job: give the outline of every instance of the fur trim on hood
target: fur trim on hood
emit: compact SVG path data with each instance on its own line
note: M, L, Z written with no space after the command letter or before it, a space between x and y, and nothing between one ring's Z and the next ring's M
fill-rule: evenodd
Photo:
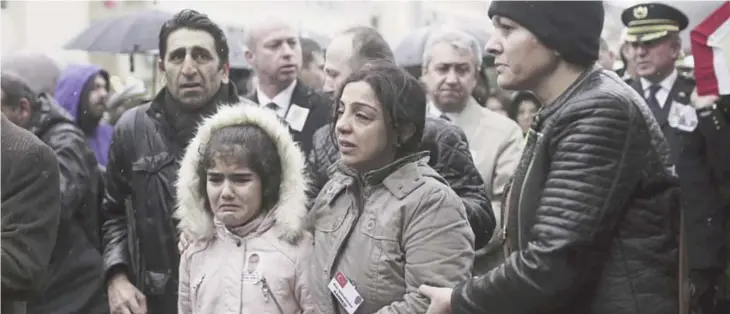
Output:
M178 228L188 241L209 241L215 237L216 229L211 212L206 210L206 200L199 192L200 177L197 168L202 157L200 153L215 131L224 127L249 124L258 126L273 139L282 163L282 181L280 185L279 200L272 210L274 225L279 238L290 243L297 243L304 234L305 230L306 205L307 201L306 192L308 185L305 173L305 162L303 154L292 138L287 127L282 124L275 113L246 100L234 105L220 107L217 113L203 120L195 136L187 147L182 161L176 186L177 192L177 208L173 216L179 220Z

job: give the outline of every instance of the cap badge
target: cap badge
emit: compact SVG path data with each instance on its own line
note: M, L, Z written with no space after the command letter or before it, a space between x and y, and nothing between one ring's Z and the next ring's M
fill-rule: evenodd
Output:
M643 19L647 17L648 15L648 8L645 6L641 6L634 8L633 13L633 14L636 19Z

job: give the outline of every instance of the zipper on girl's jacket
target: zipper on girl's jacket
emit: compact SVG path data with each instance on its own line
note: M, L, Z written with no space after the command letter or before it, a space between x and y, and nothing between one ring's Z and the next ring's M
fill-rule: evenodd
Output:
M239 313L243 313L244 304L244 297L243 299L245 283L244 282L244 276L243 271L241 271L240 289L241 293L239 296L240 300L239 307ZM242 264L242 270L245 265L247 253L247 242L244 242L243 252L242 257L243 257ZM240 239L238 243L237 241L237 246L240 247L241 245Z
M197 293L198 290L203 281L206 276L205 273L193 286L193 292L196 293Z
M205 279L206 275L204 274L200 279L196 281L194 285L192 287L192 297L191 299L195 301L195 302L191 304L195 304L195 308L199 310L201 304L198 299L199 298L199 294L198 292L201 286L204 279Z
M265 298L271 297L280 314L284 314L284 312L278 301L273 293L270 288L264 276L262 276L260 280L260 281L262 285L262 291L264 295Z

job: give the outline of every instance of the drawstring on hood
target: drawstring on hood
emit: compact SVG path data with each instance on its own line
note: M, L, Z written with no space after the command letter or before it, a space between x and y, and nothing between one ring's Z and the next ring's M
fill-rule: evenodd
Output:
M220 107L217 113L203 120L194 137L186 149L179 172L179 177L176 183L177 195L177 208L173 216L179 220L178 229L191 241L209 241L214 239L220 224L215 221L212 213L206 207L207 200L200 192L201 179L198 170L202 152L216 130L226 127L240 125L256 125L268 134L276 146L282 165L282 180L279 193L279 201L268 213L264 213L254 233L259 233L274 227L280 239L294 245L305 235L306 191L308 184L306 179L304 158L301 151L292 138L287 127L283 125L273 111L259 107L246 99L238 104ZM251 233L253 229L245 232Z

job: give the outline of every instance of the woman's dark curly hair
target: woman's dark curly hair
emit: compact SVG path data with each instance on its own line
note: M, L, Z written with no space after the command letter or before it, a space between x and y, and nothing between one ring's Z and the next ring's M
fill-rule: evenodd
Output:
M415 130L414 134L399 146L396 150L396 159L419 151L425 125L426 107L426 93L421 83L411 75L391 62L384 60L375 60L367 63L359 70L351 74L340 87L336 94L333 109L333 116L332 120L335 124L339 117L338 108L344 88L349 84L355 82L365 82L371 87L383 108L386 124L389 124L398 136L402 126L413 125ZM336 136L336 127L331 127L330 139L336 147L338 146Z
M200 195L208 199L206 186L207 176L207 171L220 162L248 167L260 177L262 188L262 212L266 212L273 208L279 201L279 194L282 177L282 163L275 143L265 131L255 124L228 126L214 131L211 137L201 150L201 156L200 163L197 168L200 180L199 188ZM209 202L206 202L206 210L211 210Z

